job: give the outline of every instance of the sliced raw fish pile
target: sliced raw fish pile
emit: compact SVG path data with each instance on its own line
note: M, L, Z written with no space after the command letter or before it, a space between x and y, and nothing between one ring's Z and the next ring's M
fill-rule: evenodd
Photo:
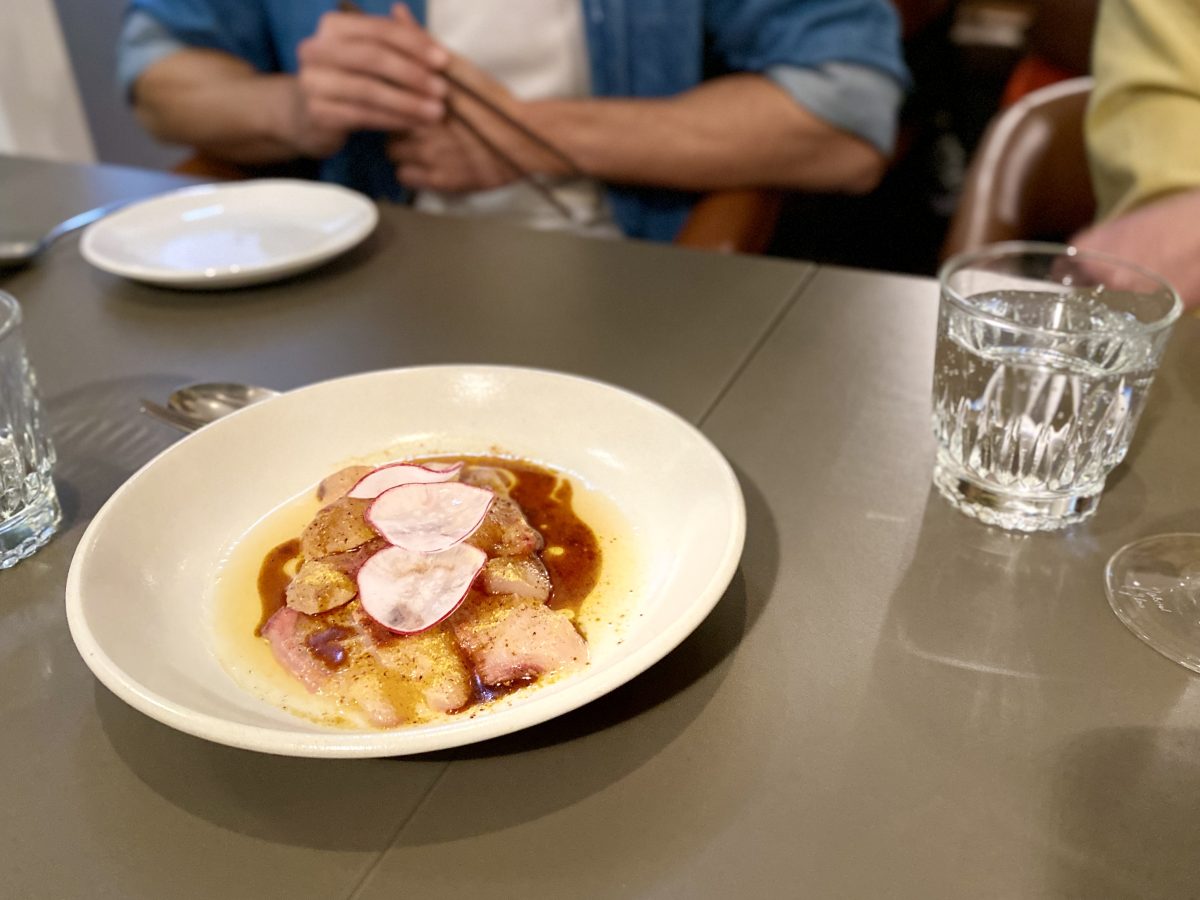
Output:
M545 541L510 495L518 476L499 466L391 463L374 468L348 467L321 481L317 496L325 503L300 535L300 563L286 590L285 603L261 629L277 661L310 691L336 697L341 707L358 710L373 726L388 727L460 710L479 698L472 691L521 685L548 673L571 670L587 663L587 647L568 614L551 610L552 581L539 555Z

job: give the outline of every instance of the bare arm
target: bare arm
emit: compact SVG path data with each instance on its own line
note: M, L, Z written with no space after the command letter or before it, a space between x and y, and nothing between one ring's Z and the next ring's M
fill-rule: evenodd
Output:
M178 51L148 66L134 85L134 107L143 125L162 141L192 145L227 161L246 164L282 162L303 156L324 157L338 150L350 132L361 130L398 130L438 121L445 115L441 99L447 88L435 72L449 56L406 16L401 20L330 12L322 17L316 33L299 45L299 75L260 73L244 60L220 51L193 48Z
M878 182L887 161L871 144L833 127L798 105L784 90L760 75L723 76L677 96L660 99L604 99L521 101L467 61L456 57L449 68L462 80L563 149L589 174L604 181L693 190L769 186L819 191L866 192ZM452 122L412 130L392 143L391 154L401 181L417 189L468 191L490 188L513 178L514 173L494 161ZM469 97L454 95L458 109L529 171L567 175L565 165L514 133Z
M822 121L797 104L785 91L763 76L744 74L715 79L676 97L659 100L626 100L544 101L528 105L528 121L571 154L584 170L606 181L695 190L756 186L771 186L820 191L866 192L877 184L887 162L875 147Z
M291 160L308 154L319 155L326 147L316 135L302 135L302 105L296 77L285 75L262 75L241 59L219 51L192 49L178 51L154 63L139 77L134 88L134 109L140 121L155 137L166 142L190 145L229 161L244 164L264 164ZM335 134L329 142L335 150L341 139Z

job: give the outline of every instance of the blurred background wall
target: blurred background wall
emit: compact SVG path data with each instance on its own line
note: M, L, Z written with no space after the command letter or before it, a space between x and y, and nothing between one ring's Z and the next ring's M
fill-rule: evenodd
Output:
M162 147L149 138L136 122L118 89L115 73L115 48L125 0L0 0L6 6L13 3L51 6L57 11L63 37L71 61L97 158L104 162L168 169L187 154L177 148Z
M63 42L54 6L47 0L4 0L3 24L0 28L0 151L71 161L90 162L94 157L93 147L68 54Z

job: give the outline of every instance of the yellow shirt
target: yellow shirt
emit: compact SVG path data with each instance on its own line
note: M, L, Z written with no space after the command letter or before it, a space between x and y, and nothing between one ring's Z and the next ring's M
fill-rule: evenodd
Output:
M1096 82L1086 121L1087 142L1100 219L1108 218L1166 194L1200 187L1200 4L1193 0L1102 0L1093 52L1093 72Z

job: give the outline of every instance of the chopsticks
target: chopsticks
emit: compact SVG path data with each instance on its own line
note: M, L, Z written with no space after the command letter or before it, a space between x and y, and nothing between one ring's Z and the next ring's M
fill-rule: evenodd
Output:
M537 175L528 171L492 141L466 116L454 105L452 98L446 98L447 111L486 148L512 170L521 180L529 185L535 190L558 212L569 221L574 221L574 216L572 212Z
M455 90L468 97L531 142L563 163L572 177L588 177L581 167L561 148L542 136L491 100L447 70L442 70L439 74ZM446 99L447 113L465 128L498 159L511 169L520 179L531 186L558 212L570 221L575 221L573 213L534 172L529 171L483 133L458 107L452 95ZM338 0L337 7L341 12L367 14L354 0Z

